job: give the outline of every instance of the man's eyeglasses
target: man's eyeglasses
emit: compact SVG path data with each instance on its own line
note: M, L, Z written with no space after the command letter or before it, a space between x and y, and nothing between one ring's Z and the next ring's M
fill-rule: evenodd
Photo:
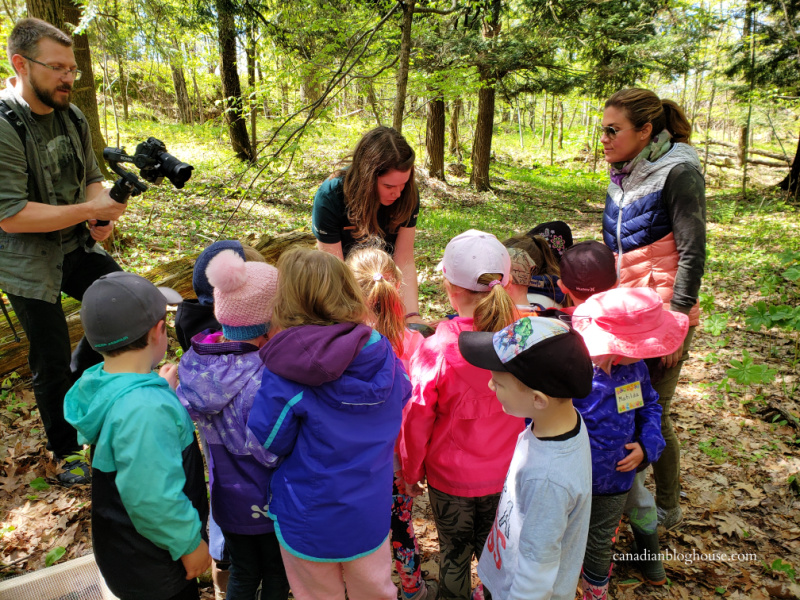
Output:
M19 55L27 60L45 67L57 73L63 77L68 77L73 76L75 81L79 80L81 78L82 72L76 68L74 69L70 69L63 67L52 66L34 59L28 57L23 55Z
M598 126L598 130L601 137L604 135L608 137L611 140L615 139L618 133L637 128L633 127L625 129L616 129L611 126Z

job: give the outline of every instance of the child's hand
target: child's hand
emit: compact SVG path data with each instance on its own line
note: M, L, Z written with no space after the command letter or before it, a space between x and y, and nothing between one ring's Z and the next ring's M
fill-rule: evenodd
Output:
M178 378L177 374L178 370L177 365L171 363L167 363L159 369L159 374L162 378L166 379L172 389L175 390L178 384Z
M622 460L618 462L617 471L622 472L628 472L636 469L644 458L644 453L641 446L638 442L635 442L624 445L626 449L631 450L630 454Z
M424 490L421 483L417 482L412 485L405 481L404 482L405 494L412 497L416 497L422 494Z
M186 577L187 581L198 577L211 567L211 556L210 556L207 543L202 539L200 543L194 551L188 554L181 556L181 560L187 573Z

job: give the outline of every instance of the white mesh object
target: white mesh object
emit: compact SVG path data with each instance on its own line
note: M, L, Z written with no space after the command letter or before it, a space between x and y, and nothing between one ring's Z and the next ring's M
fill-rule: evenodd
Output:
M106 586L95 562L93 554L89 555L31 573L0 582L0 600L116 600L116 596L111 593Z

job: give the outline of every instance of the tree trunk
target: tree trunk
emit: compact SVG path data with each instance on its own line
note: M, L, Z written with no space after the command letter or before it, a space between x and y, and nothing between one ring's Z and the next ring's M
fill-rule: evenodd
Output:
M185 79L184 71L182 67L177 65L170 61L170 66L174 87L180 122L184 124L192 124L192 112Z
M490 167L491 149L495 103L495 87L497 75L492 69L495 64L494 58L490 55L485 62L478 67L478 72L481 85L478 95L478 113L472 151L472 172L470 178L470 184L478 191L486 191L490 189ZM492 0L490 9L482 24L482 34L484 38L489 39L496 37L500 31L500 18L501 0Z
M788 191L793 195L797 196L798 192L800 179L800 135L798 138L798 145L790 172L778 185L779 188Z
M232 148L239 159L244 160L253 160L253 154L242 109L242 95L236 60L236 33L234 17L234 9L231 0L216 0L221 67L221 75L225 105L225 114L228 125Z
M458 123L461 111L464 105L460 97L451 102L451 112L449 124L449 152L457 158L458 162L461 162L463 158L461 148L459 136L459 128Z
M413 16L416 0L406 0L402 4L403 16L399 64L396 79L396 94L393 115L393 128L402 134L403 117L404 117L410 55L411 49L411 33Z
M66 5L69 4L69 0L26 0L26 4L28 16L41 19L50 23L60 29L64 30Z
M444 181L444 150L445 124L445 103L441 94L431 100L428 104L427 126L426 133L426 147L428 159L428 168L431 177Z
M488 74L481 74L481 81L482 85L478 93L478 113L472 152L472 171L469 183L478 191L486 191L490 189L490 180L489 176L495 100L495 94L494 81L488 80Z
M129 117L129 111L127 91L127 81L124 69L124 64L122 56L116 55L117 64L119 73L118 80L123 109L123 118L127 121Z
M368 103L369 103L376 120L378 126L382 126L382 121L381 121L377 98L375 92L373 84L372 79L367 79L366 85L367 97Z
M248 47L246 52L247 58L248 83L250 87L249 103L251 146L255 151L257 145L257 139L256 122L257 118L256 101L256 38L255 25L251 22L248 28Z
M196 99L196 103L198 115L198 123L203 124L205 121L205 115L203 98L200 92L199 87L197 83L196 70L192 67L192 80Z
M709 140L711 132L712 118L712 112L716 91L716 78L712 82L712 88L708 108L706 124L705 155L705 159L703 165L703 176L705 177L707 169L708 156L709 152Z
M87 33L79 35L73 35L73 47L78 67L83 73L81 80L74 83L72 101L79 107L86 117L90 128L93 147L99 167L105 178L112 176L103 157L103 150L106 146L106 142L101 133L99 116L94 85L94 76L90 50ZM64 23L75 25L79 24L82 14L82 6L74 0L55 0L50 4L59 4L63 9ZM33 14L29 12L29 16L39 16Z
M548 100L548 94L545 90L543 109L542 114L542 126L543 128L542 133L541 144L544 148L546 140L547 124Z

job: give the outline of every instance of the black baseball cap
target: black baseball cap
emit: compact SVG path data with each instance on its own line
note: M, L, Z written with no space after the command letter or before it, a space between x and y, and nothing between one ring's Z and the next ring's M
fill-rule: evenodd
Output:
M615 286L617 281L616 263L613 253L605 244L591 240L587 240L575 244L565 251L560 261L561 280L568 289L584 296L591 295L609 290Z
M459 350L466 361L475 366L492 371L509 372L527 386L555 398L582 398L588 396L592 389L593 367L591 359L581 336L572 328L556 319L540 317L525 317L497 332L462 332L459 336Z
M182 300L181 294L170 288L158 287L143 277L129 272L113 272L100 277L86 290L82 302L80 314L85 336L94 350L101 353L122 348L142 337L165 316L167 304L179 304Z

